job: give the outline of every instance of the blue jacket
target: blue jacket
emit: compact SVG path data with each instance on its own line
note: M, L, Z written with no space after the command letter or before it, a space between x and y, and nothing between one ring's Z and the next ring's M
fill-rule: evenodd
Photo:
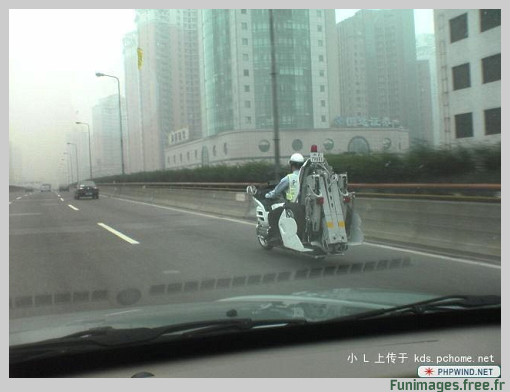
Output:
M264 196L267 198L272 199L276 198L288 190L289 186L289 176L284 176L274 190L269 192ZM299 176L299 170L296 170L292 173Z

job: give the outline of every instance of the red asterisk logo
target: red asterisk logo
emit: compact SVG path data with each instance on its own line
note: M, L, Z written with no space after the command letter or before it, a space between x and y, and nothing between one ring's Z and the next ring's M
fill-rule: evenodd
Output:
M431 368L426 368L425 371L424 371L427 376L431 376L434 372L435 371Z

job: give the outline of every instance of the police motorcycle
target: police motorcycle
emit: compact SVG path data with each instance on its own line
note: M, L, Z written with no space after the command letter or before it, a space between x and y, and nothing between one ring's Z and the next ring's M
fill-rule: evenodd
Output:
M246 188L246 192L251 196L254 202L257 220L256 234L262 248L269 250L275 247L282 248L310 256L317 259L321 259L329 255L342 255L351 246L362 245L364 238L359 215L355 211L355 192L348 192L348 178L346 173L336 174L328 164L323 154L317 151L317 145L312 145L310 156L301 167L299 173L299 192L295 203L282 200L266 199L265 194L274 188L251 185ZM277 220L278 230L270 230L269 212L278 208L283 211Z

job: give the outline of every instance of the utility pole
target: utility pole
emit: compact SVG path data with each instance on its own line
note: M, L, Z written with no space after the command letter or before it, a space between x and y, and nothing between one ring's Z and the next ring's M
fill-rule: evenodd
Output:
M277 74L276 61L275 38L273 10L269 8L269 27L270 35L271 57L271 70L272 92L273 114L274 140L275 169L275 180L280 181L280 150L279 127L279 118L277 94Z

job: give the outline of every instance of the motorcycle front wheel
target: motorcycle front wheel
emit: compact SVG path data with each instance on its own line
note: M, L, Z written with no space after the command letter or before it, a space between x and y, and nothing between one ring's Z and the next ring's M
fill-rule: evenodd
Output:
M270 250L274 247L271 245L269 245L265 238L261 236L257 236L259 244L260 244L263 249L268 250Z

